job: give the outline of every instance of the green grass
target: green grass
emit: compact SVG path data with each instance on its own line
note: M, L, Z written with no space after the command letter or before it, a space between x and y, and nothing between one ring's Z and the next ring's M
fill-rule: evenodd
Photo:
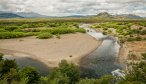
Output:
M146 35L146 31L144 27L146 22L106 22L102 23L94 24L90 27L95 28L96 28L103 32L105 34L109 34L114 36L121 37L123 37L122 40L127 41L138 41L145 40L145 37L142 37L142 35ZM135 25L139 26L138 28L134 28L131 26ZM120 39L122 38L118 38ZM114 31L116 32L113 32Z
M5 39L16 38L29 36L33 35L33 33L29 33L19 32L0 32L0 39Z
M41 30L41 32L49 32L54 35L59 34L65 34L79 32L83 33L87 32L83 29L75 28L51 28L49 29Z
M48 32L46 32L38 34L37 38L41 39L45 39L52 38L54 36L52 34Z
M15 38L29 36L39 36L43 38L44 35L44 39L45 38L48 38L46 37L45 37L46 35L47 37L46 32L51 34L54 35L59 34L59 35L63 34L74 33L78 32L83 33L87 32L83 29L78 28L78 26L79 28L78 23L74 22L55 22L39 21L35 21L29 22L28 20L28 22L24 20L24 22L22 21L23 22L8 21L0 22L0 39L6 39ZM43 34L44 32L45 34L45 35Z

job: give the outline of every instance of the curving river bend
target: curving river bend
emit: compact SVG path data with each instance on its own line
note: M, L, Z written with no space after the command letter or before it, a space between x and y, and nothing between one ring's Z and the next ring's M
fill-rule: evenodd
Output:
M117 41L114 37L106 36L101 33L95 31L94 29L90 28L89 29L89 24L84 24L80 25L80 28L84 28L87 32L87 34L91 35L93 37L98 40L103 40L102 44L94 51L88 55L83 58L82 59L80 62L81 76L84 77L99 77L106 74L111 74L111 72L117 69L121 69L122 67L122 65L117 62L118 55L120 46L119 45L117 42ZM39 71L42 74L40 75L45 75L49 73L50 69L44 64L36 60L34 60L30 58L20 58L13 56L6 56L8 55L4 56L4 58L11 59L15 59L20 68L22 68L29 65L32 66L36 67Z
M94 51L82 59L80 63L81 67L82 75L84 77L99 77L106 74L111 74L111 72L115 70L123 68L122 67L122 65L118 63L118 60L117 62L119 52L120 46L115 38L110 36L103 35L103 34L98 32L91 28L89 28L89 24L83 24L79 26L81 27L79 28L84 28L87 32L87 33L93 37L98 40L103 40L102 44Z

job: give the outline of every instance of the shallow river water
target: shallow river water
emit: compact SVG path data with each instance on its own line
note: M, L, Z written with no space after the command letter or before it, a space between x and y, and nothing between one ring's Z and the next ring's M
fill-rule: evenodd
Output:
M122 65L118 63L117 58L118 60L118 55L120 47L118 43L117 44L117 40L113 37L108 36L101 34L103 33L98 32L93 29L89 28L89 25L87 24L83 24L79 26L81 27L79 28L84 28L87 32L90 35L98 40L103 40L103 41L99 47L94 51L82 59L80 63L81 67L82 75L84 77L99 77L106 74L111 74L111 72L115 70L123 68L122 67Z

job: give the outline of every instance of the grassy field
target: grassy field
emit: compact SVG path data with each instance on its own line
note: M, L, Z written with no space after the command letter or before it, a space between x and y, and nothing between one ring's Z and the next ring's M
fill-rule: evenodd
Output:
M0 23L0 39L5 39L16 38L20 37L33 36L37 36L39 38L50 38L54 36L52 35L58 35L63 34L74 33L78 32L85 33L85 30L83 29L79 29L78 27L78 23L74 22L54 22L56 21L49 22L45 20L44 21L32 20L33 19L29 20L29 19L21 21L17 20L16 20L10 19L12 20L2 20Z
M146 22L107 22L103 23L100 23L94 24L90 27L95 28L99 31L101 31L105 34L110 34L119 38L121 42L130 41L137 41L146 40L146 35L145 37L146 33Z

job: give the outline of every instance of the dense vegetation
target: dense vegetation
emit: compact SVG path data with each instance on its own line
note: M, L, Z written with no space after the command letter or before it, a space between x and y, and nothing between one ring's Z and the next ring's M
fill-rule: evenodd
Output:
M146 40L146 37L143 36L146 35L146 31L145 26L146 28L146 22L106 22L104 23L100 23L94 24L90 27L95 28L97 28L97 30L101 31L105 34L110 34L114 36L119 37L119 39L122 41L120 42L131 41L137 41Z
M21 37L32 36L36 36L41 39L54 37L52 36L54 35L61 34L65 34L78 32L85 33L85 30L83 29L78 28L78 24L74 22L0 22L0 39L5 39L16 38Z
M124 78L120 77L110 76L112 75L106 75L98 79L94 78L81 78L80 75L80 71L78 67L73 64L66 63L68 62L64 60L63 60L60 62L59 67L55 68L54 69L49 75L44 77L40 75L39 75L38 71L34 68L30 66L25 67L22 69L19 68L16 63L15 60L10 60L6 59L4 60L2 56L4 55L2 54L0 54L0 84L145 84L146 82L146 63L144 62L138 63L140 64L135 64L132 69L127 72L125 77Z

